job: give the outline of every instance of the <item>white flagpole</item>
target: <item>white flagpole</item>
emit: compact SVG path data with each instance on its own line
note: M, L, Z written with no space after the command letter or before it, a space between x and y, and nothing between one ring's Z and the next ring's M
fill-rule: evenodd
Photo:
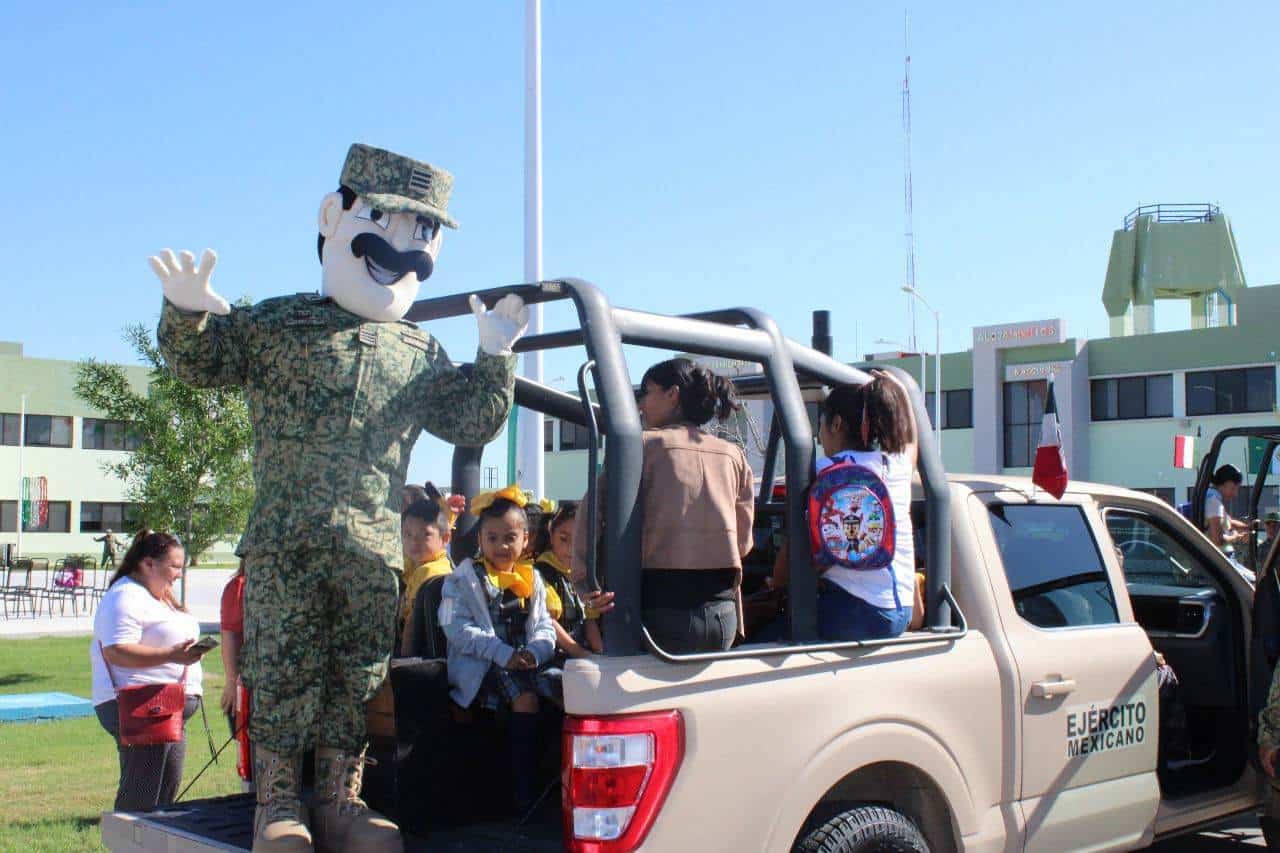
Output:
M25 441L25 409L27 394L21 394L19 430L18 461L18 492L16 525L17 533L17 557L22 557L22 543L23 521L22 515L23 503L24 461L23 456Z
M525 172L524 281L533 282L542 280L542 171L541 106L541 0L526 0L525 19ZM539 498L545 497L543 446L543 417L538 413L525 409L518 418L518 472L510 472L509 480L515 481L518 477L523 488L530 490ZM543 356L541 350L524 354L524 375L541 384L543 377ZM528 335L540 334L543 323L543 305L531 305Z

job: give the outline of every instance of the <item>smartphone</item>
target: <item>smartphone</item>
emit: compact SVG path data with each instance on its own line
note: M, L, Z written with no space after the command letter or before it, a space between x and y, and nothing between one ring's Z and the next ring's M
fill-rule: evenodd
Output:
M219 645L220 641L218 637L210 635L206 635L191 646L189 650L202 654L202 655L210 651Z

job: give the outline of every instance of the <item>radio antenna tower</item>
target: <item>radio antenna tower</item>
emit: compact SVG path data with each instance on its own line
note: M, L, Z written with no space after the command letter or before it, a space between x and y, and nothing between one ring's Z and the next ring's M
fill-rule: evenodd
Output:
M913 201L911 143L911 114L909 28L909 13L904 11L904 76L902 92L902 122L904 138L904 202L905 212L906 284L914 290L916 283L916 270L913 225ZM916 300L914 294L906 293L910 325L910 345L913 351L918 351L916 321Z

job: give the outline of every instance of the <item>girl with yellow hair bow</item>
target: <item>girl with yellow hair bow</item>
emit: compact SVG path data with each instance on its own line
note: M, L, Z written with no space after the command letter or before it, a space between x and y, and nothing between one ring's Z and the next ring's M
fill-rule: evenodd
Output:
M547 609L547 589L531 565L521 564L529 533L524 507L529 500L516 485L474 497L471 510L478 518L479 555L462 563L444 582L439 622L448 642L448 673L452 700L463 709L508 707L511 711L509 729L515 801L523 813L535 800L536 717L542 698L561 703L560 671L552 666L556 644L555 624Z

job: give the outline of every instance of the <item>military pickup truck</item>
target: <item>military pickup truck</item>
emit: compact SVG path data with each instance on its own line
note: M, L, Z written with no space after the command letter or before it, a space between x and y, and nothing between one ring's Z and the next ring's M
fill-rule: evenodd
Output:
M395 731L372 750L382 758L366 789L371 802L401 821L409 850L728 851L1005 851L1126 850L1260 808L1266 787L1255 763L1250 718L1268 679L1253 640L1252 589L1208 540L1172 508L1147 494L1079 481L1058 501L1021 478L945 474L929 430L920 432L920 476L913 508L926 582L926 624L893 640L823 644L816 636L816 577L801 548L789 548L791 581L782 642L748 641L725 653L678 655L657 648L641 623L638 504L641 433L622 343L759 362L761 375L739 380L744 394L768 395L774 407L757 510L757 548L746 563L745 594L754 599L781 539L806 537L803 495L813 463L813 403L830 384L868 381L864 373L784 337L764 313L742 308L673 318L618 308L587 282L568 280L484 291L486 304L515 291L530 301L573 300L580 327L522 340L519 350L583 345L587 349L577 396L519 379L517 403L587 429L589 471L604 463L604 494L589 493L582 511L603 519L589 583L615 591L619 605L604 617L607 654L567 664L556 755L549 756L547 802L519 824L484 814L485 789L470 771L500 766L492 737L460 725L445 710L443 662L428 654L394 662ZM186 803L149 815L107 814L102 824L103 842L116 851L243 849L250 838L250 795ZM454 488L473 495L478 485L480 449L456 450ZM434 320L469 312L464 296L419 302L410 319ZM1163 696L1157 675L1157 650L1182 682ZM927 422L920 391L905 376L919 423Z

